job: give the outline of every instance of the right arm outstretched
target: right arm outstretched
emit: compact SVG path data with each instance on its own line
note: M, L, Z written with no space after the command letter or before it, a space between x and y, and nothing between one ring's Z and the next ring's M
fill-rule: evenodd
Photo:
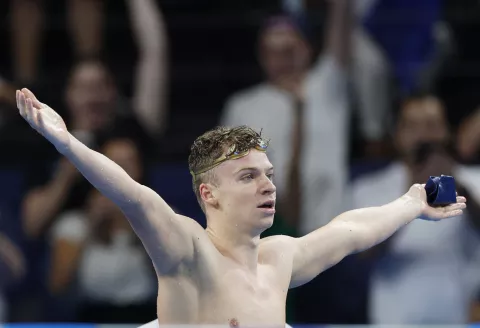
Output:
M166 273L182 262L189 261L193 256L193 234L201 228L196 222L176 214L164 200L151 189L134 181L121 167L103 155L87 147L68 132L62 118L52 109L48 106L39 102L29 90L17 91L17 105L21 114L30 125L54 145L58 151L66 157L95 188L121 208L135 231L142 241L154 264L158 273Z

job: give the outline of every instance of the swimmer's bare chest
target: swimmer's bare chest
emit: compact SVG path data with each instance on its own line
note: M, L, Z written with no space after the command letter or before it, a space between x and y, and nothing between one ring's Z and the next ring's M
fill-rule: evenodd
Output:
M219 254L213 254L207 249L205 254L200 255L198 267L188 268L181 268L174 274L170 276L159 277L158 307L157 312L160 324L180 323L185 324L211 324L228 325L233 327L262 324L272 326L284 326L286 298L290 282L292 266L288 255L275 248L275 245L266 245L260 249L258 269L255 274Z

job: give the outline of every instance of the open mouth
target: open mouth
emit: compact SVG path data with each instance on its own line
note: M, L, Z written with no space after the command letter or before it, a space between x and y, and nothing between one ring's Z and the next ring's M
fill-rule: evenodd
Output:
M273 209L275 206L275 202L274 200L270 200L268 201L267 201L258 206L258 208L269 209Z

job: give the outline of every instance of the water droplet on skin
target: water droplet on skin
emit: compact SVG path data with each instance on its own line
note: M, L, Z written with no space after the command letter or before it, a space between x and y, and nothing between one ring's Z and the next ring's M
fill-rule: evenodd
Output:
M101 169L102 173L104 170L103 166Z

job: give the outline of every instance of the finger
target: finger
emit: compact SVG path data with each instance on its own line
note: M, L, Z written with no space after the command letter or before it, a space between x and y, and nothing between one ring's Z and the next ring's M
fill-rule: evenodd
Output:
M26 99L23 93L21 92L20 91L19 100L19 110L21 115L26 119L27 119L26 106L26 102L25 104Z
M31 99L27 98L26 101L26 114L30 124L34 124L36 123L35 116L35 109L33 108L33 104Z
M29 89L25 88L23 88L22 91L26 96L26 97L31 99L35 108L39 109L43 106L42 105L35 96Z
M19 99L20 95L20 91L18 90L16 90L16 105L18 109L20 105L20 101Z
M37 120L37 124L39 128L40 131L45 131L43 130L45 125L43 116L43 112L37 110L36 116ZM43 135L43 132L40 133Z
M465 197L461 196L457 196L456 199L457 203L466 203L467 201L467 199Z
M448 218L453 217L460 216L464 213L463 212L462 210L455 210L453 211L445 212L443 218Z
M466 208L466 204L464 203L456 203L447 206L443 208L444 212L449 212L457 210L465 209Z

